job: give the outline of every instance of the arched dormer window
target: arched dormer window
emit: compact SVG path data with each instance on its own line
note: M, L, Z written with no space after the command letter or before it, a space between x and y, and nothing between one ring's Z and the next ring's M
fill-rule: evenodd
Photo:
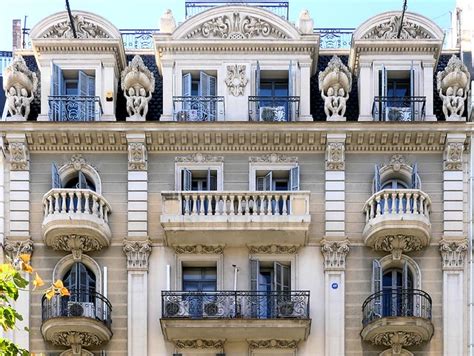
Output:
M374 194L382 190L391 189L397 190L398 189L421 189L421 180L418 174L417 163L410 165L406 162L405 157L397 154L392 156L388 164L380 165L375 165L374 179L373 184L373 194Z

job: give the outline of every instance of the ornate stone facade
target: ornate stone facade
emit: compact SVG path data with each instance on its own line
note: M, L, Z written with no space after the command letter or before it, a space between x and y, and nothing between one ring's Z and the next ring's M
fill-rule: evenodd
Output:
M395 39L406 40L429 39L432 38L432 34L420 25L405 19L402 25L402 17L399 15L395 15L388 20L381 23L373 28L364 35L362 39L397 40ZM398 31L401 26L400 36L398 35Z
M470 74L467 68L457 56L453 55L444 70L437 73L437 86L439 95L443 102L443 113L446 120L460 120L464 113L465 109L465 102L468 96L470 80Z
M463 270L465 266L465 261L468 248L468 243L467 239L460 240L456 240L442 239L440 242L439 248L442 258L443 270Z
M110 34L104 29L97 24L87 19L82 15L73 15L73 19L75 27L75 31L78 39L90 39L111 38ZM43 38L54 38L73 39L74 36L69 19L65 19L46 30L41 36Z
M250 350L259 349L296 349L300 340L273 339L262 339L258 340L247 340Z
M155 77L145 65L142 59L139 55L135 55L133 59L122 72L121 77L121 85L126 101L126 108L129 116L126 120L137 121L144 121L147 115L149 102L155 89Z
M9 257L11 261L15 261L16 258L21 254L25 254L32 255L34 248L33 240L29 239L25 240L16 240L8 238L4 241L3 248L5 252Z
M56 238L50 246L55 250L69 251L72 253L74 260L80 260L83 252L98 251L105 247L96 239L92 239L86 235L78 235L73 234L69 235L63 235Z
M240 96L244 95L246 86L248 82L246 75L246 65L240 65L234 64L236 65L227 65L227 73L225 81L230 93L234 96Z
M147 160L148 162L147 153L147 149L145 143L135 142L130 142L128 145L128 169L132 171L136 171L147 170Z
M29 70L22 56L15 56L12 62L5 70L3 74L3 88L5 92L6 100L6 106L10 115L9 120L27 120L30 113L30 105L34 98L38 85L38 79L35 73Z
M344 270L346 257L350 250L349 243L348 239L340 241L335 241L323 239L321 242L321 251L324 257L324 266L325 270Z
M224 250L224 245L177 245L173 246L174 249L176 254L222 254Z
M319 89L321 92L321 96L324 102L324 109L327 121L332 121L345 120L346 105L352 85L352 75L348 68L343 64L339 57L334 55L323 72L319 72Z
M463 158L464 144L460 142L451 142L446 145L445 153L444 168L445 170L454 171L463 169Z
M250 255L251 254L293 254L297 253L299 249L302 246L296 245L249 245L248 247Z
M402 347L407 347L419 345L423 342L423 338L420 334L412 332L399 331L397 332L387 332L376 335L372 341L374 345L379 345L388 346L392 348L393 354L400 354Z
M326 169L332 171L343 171L345 168L345 147L344 143L340 142L331 142L327 144L326 157Z
M177 349L188 349L211 350L222 350L224 346L225 340L223 339L178 339L173 341Z
M10 162L10 169L13 171L24 171L29 169L29 151L26 142L9 142Z
M264 19L256 17L252 15L235 12L235 13L218 16L208 20L198 26L186 35L186 38L191 39L228 39L233 40L266 38L287 39L287 35L281 30L277 28Z
M152 250L151 241L147 240L143 240L135 241L125 239L123 243L123 250L127 257L127 270L148 270L148 262L149 256Z
M102 344L102 340L98 336L88 332L69 331L60 332L56 333L52 336L51 341L54 345L63 346L74 346L79 345L85 347L98 346Z
M298 162L298 158L293 156L288 156L280 154L273 153L271 154L267 154L260 156L254 156L249 158L249 162L252 163L296 163Z

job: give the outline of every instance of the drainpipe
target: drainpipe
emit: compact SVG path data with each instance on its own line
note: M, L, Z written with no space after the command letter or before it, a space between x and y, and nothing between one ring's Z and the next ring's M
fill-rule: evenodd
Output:
M474 356L473 332L474 322L473 316L474 317L473 280L474 275L473 256L473 200L474 186L473 188L474 180L474 158L473 145L472 134L470 137L470 150L469 173L469 198L468 237L469 241L468 246L469 264L469 279L468 284L469 288L468 292L469 300L468 306L469 314L469 323L468 327L469 333L468 337L469 339L468 352L470 356Z

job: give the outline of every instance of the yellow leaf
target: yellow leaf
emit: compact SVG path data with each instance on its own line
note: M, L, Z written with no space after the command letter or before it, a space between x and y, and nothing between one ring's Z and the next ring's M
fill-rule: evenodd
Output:
M62 281L58 279L59 280L55 280L57 281L53 283L53 286L58 289L60 289L64 287L63 283Z
M55 295L55 290L53 288L49 288L45 293L46 298L49 300Z
M44 282L38 274L39 273L36 273L35 278L33 281L34 289L37 289L35 288L40 287L44 285Z
M29 264L29 263L31 259L31 255L29 254L20 254L19 258L24 262L22 263L28 264Z
M32 266L27 263L23 262L22 265L22 270L28 273L32 273L34 271L32 267Z
M67 288L63 287L60 290L61 297L62 296L70 296L70 293Z

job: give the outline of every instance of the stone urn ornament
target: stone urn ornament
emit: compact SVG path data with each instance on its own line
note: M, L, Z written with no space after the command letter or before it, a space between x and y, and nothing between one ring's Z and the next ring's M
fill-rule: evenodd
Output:
M346 121L345 115L346 105L352 85L352 76L349 70L342 62L339 57L334 55L323 72L319 72L319 89L321 92L321 96L324 101L324 109L327 121Z
M3 87L6 97L6 105L10 116L7 117L7 120L16 121L26 121L29 115L31 103L33 101L36 90L37 92L38 80L36 74L29 70L22 56L16 56L8 67L4 70L3 77L4 78Z
M124 93L126 100L126 107L128 115L127 121L145 121L148 110L148 105L153 93L155 89L155 81L154 76L145 65L142 59L139 55L136 55L126 68L122 71L121 80L121 87Z
M437 87L439 95L443 102L442 110L446 120L449 121L466 121L466 118L462 116L465 110L465 101L467 98L469 90L470 74L467 68L457 56L453 55L450 59L444 70L437 73Z

